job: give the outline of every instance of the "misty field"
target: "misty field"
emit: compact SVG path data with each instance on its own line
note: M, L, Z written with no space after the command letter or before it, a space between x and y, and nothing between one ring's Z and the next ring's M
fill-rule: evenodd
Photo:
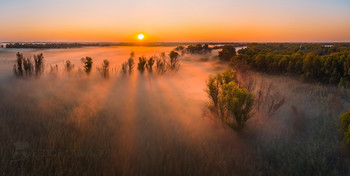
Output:
M202 54L184 54L179 57L180 69L159 74L156 70L142 73L137 69L138 58L144 56L148 58L163 52L168 54L175 47L87 47L71 49L0 49L0 175L348 175L350 163L339 132L339 116L350 107L349 90L330 85L304 83L291 77L265 74L252 71L237 70L237 81L251 91L259 102L254 105L253 112L244 129L238 132L218 120L210 109L210 99L205 91L208 77L229 69L229 63L218 60L218 51ZM17 77L13 70L17 52L22 52L25 58L43 52L45 69L41 76ZM135 68L132 73L123 74L123 64L129 57L131 52L135 53ZM86 56L93 58L92 74L85 74L81 58ZM106 58L110 64L108 78L101 76L98 69ZM273 110L268 108L272 98L284 103ZM71 71L64 69L67 59L74 65Z

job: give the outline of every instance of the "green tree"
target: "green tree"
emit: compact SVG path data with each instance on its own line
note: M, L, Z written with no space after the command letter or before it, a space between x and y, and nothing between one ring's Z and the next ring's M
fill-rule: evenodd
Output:
M224 107L227 111L226 113L225 122L231 127L239 131L240 130L244 127L247 120L251 117L250 113L253 107L254 99L252 93L251 93L247 90L243 88L239 88L237 84L234 82L230 82L227 84L223 84L221 93L219 97L219 103L224 105Z
M231 45L224 45L221 52L220 50L219 52L219 56L220 60L226 61L230 61L232 57L236 55L236 51L235 47L234 47Z
M238 86L236 82L236 71L228 70L222 73L219 73L215 76L210 76L207 82L207 87L206 91L209 97L212 101L214 106L213 105L213 110L215 110L219 119L220 119L229 126L234 129L238 131L242 129L245 125L246 121L250 118L250 114L254 103L254 98L252 94L247 90Z
M341 132L344 138L344 140L346 144L350 144L350 127L349 129L350 121L350 109L345 113L344 113L340 116Z

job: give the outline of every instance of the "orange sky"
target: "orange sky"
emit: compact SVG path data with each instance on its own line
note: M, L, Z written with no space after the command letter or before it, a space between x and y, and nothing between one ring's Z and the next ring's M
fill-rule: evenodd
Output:
M0 41L98 41L119 42L137 41L137 33L145 33L145 41L172 42L193 41L256 42L279 42L308 41L312 42L325 41L350 41L350 2L345 0L310 0L306 2L301 0L249 0L245 1L231 0L195 0L189 1L183 0L171 1L151 0L147 1L135 0L122 0L118 1L106 0L79 0L72 2L68 0L54 0L50 1L38 0L27 1L23 0L0 0L0 24Z

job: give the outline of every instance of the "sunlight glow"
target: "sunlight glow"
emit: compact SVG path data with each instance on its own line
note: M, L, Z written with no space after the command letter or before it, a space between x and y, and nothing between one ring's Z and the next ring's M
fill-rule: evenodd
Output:
M139 34L138 37L139 41L140 40L144 39L144 35L143 34Z

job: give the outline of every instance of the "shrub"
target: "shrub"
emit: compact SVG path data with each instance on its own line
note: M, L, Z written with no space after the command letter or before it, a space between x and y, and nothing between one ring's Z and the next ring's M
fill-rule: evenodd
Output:
M139 57L139 60L137 69L142 73L144 72L145 68L145 66L147 62L145 57Z
M92 68L93 62L91 57L84 57L86 58L82 58L81 61L83 62L84 66L84 71L88 74L91 72Z

